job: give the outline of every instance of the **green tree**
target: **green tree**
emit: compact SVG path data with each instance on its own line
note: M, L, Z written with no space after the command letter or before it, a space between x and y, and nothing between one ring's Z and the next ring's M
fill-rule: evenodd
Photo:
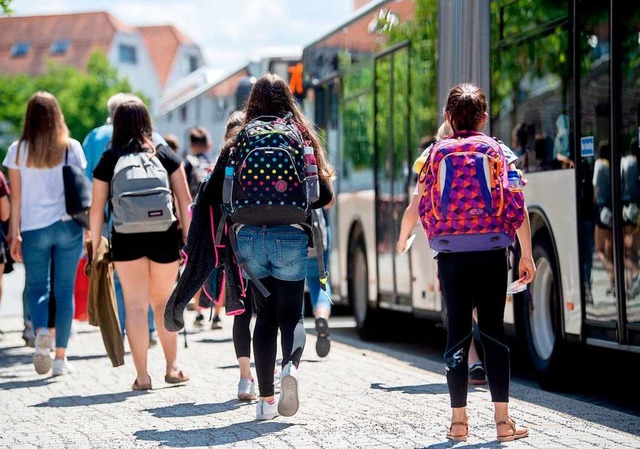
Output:
M12 11L10 8L10 6L11 0L0 0L0 9L2 9L6 14L10 14Z
M0 156L3 155L11 141L19 136L23 123L27 103L31 95L40 90L48 91L57 97L62 109L71 137L81 141L94 128L104 123L108 115L106 104L109 97L118 92L131 92L131 86L128 80L119 78L116 69L111 66L104 53L97 51L90 55L85 71L80 71L73 67L50 62L45 73L34 78L27 75L10 75L0 76L0 128Z

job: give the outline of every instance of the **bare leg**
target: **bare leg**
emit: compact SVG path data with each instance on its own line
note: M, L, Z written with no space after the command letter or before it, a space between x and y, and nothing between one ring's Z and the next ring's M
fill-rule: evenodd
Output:
M139 385L147 385L150 380L147 369L147 353L149 345L149 334L147 318L149 303L149 259L143 258L132 261L122 262L113 262L121 283L125 301L126 319L126 332L137 374L137 381Z
M240 371L240 376L241 378L245 378L253 380L253 378L250 367L250 358L248 357L240 357L236 360L238 360Z
M171 292L179 269L179 265L178 261L165 264L161 264L149 261L149 279L150 283L149 296L150 302L154 311L158 336L162 346L166 362L166 375L177 375L179 371L177 363L177 333L166 330L164 323L164 311Z

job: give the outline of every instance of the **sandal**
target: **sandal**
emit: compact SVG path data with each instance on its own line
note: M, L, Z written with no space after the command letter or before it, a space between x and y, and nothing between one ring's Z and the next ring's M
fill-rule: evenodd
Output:
M131 387L133 391L137 391L152 390L152 384L150 376L149 377L149 383L147 384L142 384L138 383L138 380L136 379Z
M510 433L502 435L499 434L501 433L497 433L497 441L502 442L508 442L524 438L528 436L528 428L523 428L517 429L515 421L509 419L509 420L497 422L496 425L496 431L498 432L498 428L505 425L510 427Z
M167 374L165 376L165 382L166 382L170 384L177 384L187 382L190 378L181 371L179 371L177 375L173 375Z
M468 437L468 423L466 422L452 422L446 434L446 438L455 442L466 442ZM465 428L465 433L461 435L456 435L452 434L452 430L453 426L464 426Z

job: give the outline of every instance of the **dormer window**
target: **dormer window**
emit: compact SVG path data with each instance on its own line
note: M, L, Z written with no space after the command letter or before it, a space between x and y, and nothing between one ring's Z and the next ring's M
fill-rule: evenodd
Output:
M31 45L31 43L27 41L21 41L23 42L18 42L14 44L11 50L11 58L25 57L28 53L30 49Z
M136 47L132 45L120 44L119 47L119 58L120 62L131 64L137 64L137 56Z
M51 46L50 51L51 55L62 55L66 54L68 50L70 45L70 41L67 39L62 39L64 40L60 40L54 41L54 42Z

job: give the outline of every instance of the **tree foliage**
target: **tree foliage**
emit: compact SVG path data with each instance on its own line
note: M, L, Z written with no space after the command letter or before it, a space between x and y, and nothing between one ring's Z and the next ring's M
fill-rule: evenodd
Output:
M61 106L71 137L81 141L95 127L104 123L108 115L106 104L109 97L118 92L131 92L131 86L127 80L119 78L116 70L109 62L103 52L96 51L90 55L86 68L83 72L73 67L50 62L44 74L34 77L27 75L10 75L0 76L0 156L4 153L11 142L20 135L28 100L37 91L47 91L56 96Z
M9 14L12 12L11 7L10 9L11 0L0 0L0 8L4 13Z
M408 40L411 46L378 61L376 70L370 60L362 60L356 64L351 64L351 56L346 49L339 57L339 67L343 75L342 82L343 95L342 112L344 127L344 144L347 149L346 158L356 168L372 167L373 161L373 124L377 123L377 147L384 147L390 136L390 121L393 121L394 139L394 151L398 152L394 161L399 165L393 168L397 172L405 158L400 154L408 148L416 148L420 137L425 134L433 134L437 126L437 16L437 0L415 0L416 8L414 16L408 21L399 21L388 11L379 14L378 21L373 28L384 40L383 49ZM378 108L376 118L373 109L374 88L378 95ZM393 71L390 67L393 58Z

